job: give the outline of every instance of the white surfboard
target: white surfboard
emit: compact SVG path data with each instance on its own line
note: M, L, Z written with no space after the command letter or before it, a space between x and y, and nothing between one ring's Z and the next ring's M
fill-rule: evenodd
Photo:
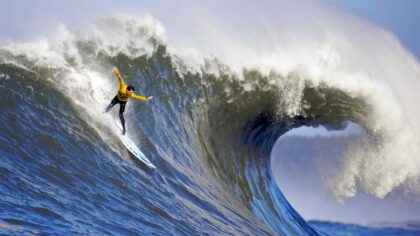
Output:
M156 168L149 160L144 154L134 143L131 139L127 137L127 134L125 135L120 134L119 136L121 140L124 145L128 150L130 152L138 159L151 168ZM120 129L118 130L122 131L122 128L120 123L116 121L115 120L115 125Z

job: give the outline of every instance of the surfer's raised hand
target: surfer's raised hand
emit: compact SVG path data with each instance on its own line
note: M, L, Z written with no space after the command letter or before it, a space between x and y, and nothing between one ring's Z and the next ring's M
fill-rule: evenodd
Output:
M117 67L113 67L114 73L119 77L120 77L120 73Z
M150 100L153 99L153 96L150 96L146 99Z

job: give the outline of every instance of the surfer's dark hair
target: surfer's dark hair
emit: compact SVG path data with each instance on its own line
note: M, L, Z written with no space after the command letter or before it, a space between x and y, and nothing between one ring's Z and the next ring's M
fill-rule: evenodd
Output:
M134 86L130 85L127 87L127 90L131 91L135 91L135 90Z

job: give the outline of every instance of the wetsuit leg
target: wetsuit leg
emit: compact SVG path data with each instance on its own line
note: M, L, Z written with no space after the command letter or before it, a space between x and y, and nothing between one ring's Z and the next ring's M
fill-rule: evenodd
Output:
M119 102L117 96L115 96L109 105L106 109L105 112L108 112L113 106Z
M119 113L120 118L123 129L123 134L125 134L126 130L125 126L125 122L124 115L123 114L125 109L126 103L127 102L120 102L120 106Z

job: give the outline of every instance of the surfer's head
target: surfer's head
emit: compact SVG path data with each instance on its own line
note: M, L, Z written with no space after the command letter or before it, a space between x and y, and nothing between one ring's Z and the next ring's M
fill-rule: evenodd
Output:
M126 92L129 97L135 90L134 86L130 85L127 87L127 92Z

